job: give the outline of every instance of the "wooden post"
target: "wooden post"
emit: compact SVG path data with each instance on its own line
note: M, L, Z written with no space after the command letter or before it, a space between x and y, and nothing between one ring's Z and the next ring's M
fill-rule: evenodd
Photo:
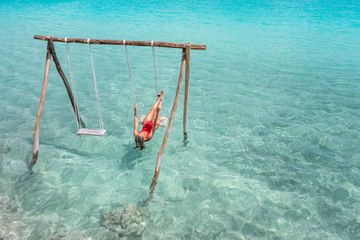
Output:
M50 51L57 70L59 74L62 79L70 99L73 110L76 115L77 119L78 122L80 127L85 127L85 125L81 118L80 114L79 113L78 108L69 83L63 71L59 61L56 54L55 47L53 43L52 39L49 40L50 44Z
M175 116L176 111L177 109L179 98L180 95L182 82L184 69L185 67L186 59L185 55L186 55L185 49L183 49L182 52L182 57L180 70L177 88L175 98L170 116L170 117L167 129L165 134L164 137L162 145L158 153L157 158L154 176L153 177L150 188L150 193L152 194L154 190L157 183L157 179L159 174L160 168L161 158L166 146L171 130Z
M185 83L185 88L184 101L183 120L183 126L184 142L186 142L188 138L187 129L187 115L188 103L189 89L190 71L190 58L191 48L191 44L188 44L186 48L186 64Z
M36 162L38 157L39 141L39 137L40 123L43 110L43 107L45 99L48 82L49 73L50 67L51 54L50 50L51 46L50 41L48 41L47 48L46 59L44 75L39 105L38 108L34 130L33 154L33 157L31 162L29 166L29 171L32 171L32 167Z

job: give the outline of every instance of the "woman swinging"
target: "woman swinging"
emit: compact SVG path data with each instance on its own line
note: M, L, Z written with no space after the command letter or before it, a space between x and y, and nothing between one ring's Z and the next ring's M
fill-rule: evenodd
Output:
M153 106L142 122L142 129L139 133L138 130L138 123L137 110L137 106L135 103L134 112L134 129L133 133L135 138L136 147L134 148L140 148L141 151L145 147L144 143L145 141L149 141L152 137L156 129L159 127L160 123L160 111L162 107L164 93L162 90L158 96L158 98Z

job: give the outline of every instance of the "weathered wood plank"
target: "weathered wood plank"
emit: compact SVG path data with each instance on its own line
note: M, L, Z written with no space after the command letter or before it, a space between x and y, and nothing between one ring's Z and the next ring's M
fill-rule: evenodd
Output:
M136 41L126 40L125 44L128 45L132 46L157 47L176 48L180 48L184 49L187 47L187 43L162 42L156 41L153 42L153 46L151 41ZM95 44L112 45L124 45L124 40L118 40L96 39L89 39L77 38L67 38L67 43ZM52 36L48 36L34 35L34 39L41 40L47 40L45 41L51 40L55 42L64 42L65 44L65 38ZM203 44L191 44L191 49L194 50L206 50L207 46Z

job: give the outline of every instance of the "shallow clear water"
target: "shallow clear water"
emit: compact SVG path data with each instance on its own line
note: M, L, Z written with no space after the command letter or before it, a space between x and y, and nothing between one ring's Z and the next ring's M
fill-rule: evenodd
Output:
M44 69L46 42L32 40L34 34L92 38L177 41L208 44L208 51L192 51L192 59L188 130L190 141L186 147L182 142L182 104L178 110L168 146L163 157L160 176L155 195L145 208L147 213L145 229L142 235L143 239L360 239L360 5L358 1L205 1L162 2L109 1L105 3L89 1L0 1L0 225L0 238L47 239L51 237L78 239L86 237L114 239L118 236L100 225L102 215L111 209L131 204L139 205L146 200L158 150L165 131L160 129L144 152L135 151L132 136L132 98L123 47L97 46L93 48L101 101L107 134L104 138L76 137L76 122L60 78L52 64L41 129L39 160L32 175L25 171L32 155L32 135ZM80 109L88 125L96 127L97 122L87 45L71 46L74 74L78 88ZM141 113L145 113L154 100L154 84L150 48L129 47ZM164 114L169 114L174 96L180 61L180 50L156 49L161 88L165 90ZM57 53L67 75L68 71L65 44L56 44Z

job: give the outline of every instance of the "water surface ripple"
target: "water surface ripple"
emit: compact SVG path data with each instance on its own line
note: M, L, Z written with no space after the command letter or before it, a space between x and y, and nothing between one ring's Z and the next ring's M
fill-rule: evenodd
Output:
M103 227L101 220L104 213L122 206L139 205L146 200L158 150L165 130L159 130L144 152L135 151L132 138L132 100L123 47L117 46L93 46L100 95L107 135L103 138L77 137L75 120L61 80L52 64L41 129L39 161L31 176L25 171L31 158L33 129L44 69L46 42L32 40L34 34L54 35L72 37L191 42L208 44L208 51L192 51L192 61L189 112L189 145L182 145L182 109L180 105L166 152L163 157L161 174L154 198L145 206L146 224L141 237L148 239L360 239L360 4L356 0L216 1L61 1L4 1L0 5L0 239L118 239L119 235ZM81 111L89 126L96 127L97 121L87 45L73 45L71 49ZM150 48L129 47L141 113L145 114L155 98ZM164 114L170 114L180 62L180 50L158 48L157 55L161 88L165 90ZM65 44L55 43L59 58L67 74L68 70Z

